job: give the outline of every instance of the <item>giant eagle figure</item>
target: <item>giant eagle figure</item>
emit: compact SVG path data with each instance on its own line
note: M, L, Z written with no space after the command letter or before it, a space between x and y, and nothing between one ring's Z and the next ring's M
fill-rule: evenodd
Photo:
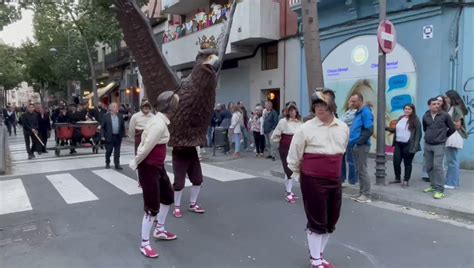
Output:
M195 64L189 76L179 80L172 70L156 44L150 23L134 0L115 0L116 15L124 34L124 39L131 50L140 70L148 99L154 105L159 94L168 90L176 91L180 98L180 103L178 109L171 119L169 147L188 147L201 146L206 143L206 134L208 125L211 119L216 95L216 89L219 71L222 66L222 61L219 57L223 58L227 46L234 13L236 8L237 0L233 3L226 27L218 46L215 46L210 38L200 39L201 49L196 57Z

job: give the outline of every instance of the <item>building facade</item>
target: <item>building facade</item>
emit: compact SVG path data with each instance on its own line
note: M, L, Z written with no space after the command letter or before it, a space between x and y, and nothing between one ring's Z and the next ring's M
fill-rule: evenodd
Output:
M460 153L462 167L474 169L474 117L472 113L474 109L474 33L474 0L457 1L401 0L399 1L388 1L387 16L395 25L397 45L393 53L387 55L387 109L386 116L387 124L396 119L402 114L403 105L410 102L416 104L418 116L422 116L427 109L427 100L454 88L463 98L470 112L465 119L470 135ZM321 0L319 4L321 45L325 86L335 90L339 113L343 112L349 95L353 92L361 92L369 102L376 106L377 86L377 42L376 35L378 24L378 1L368 0L357 1L335 0L327 1ZM298 52L300 60L299 97L303 112L307 112L308 108L307 84L304 51L304 41L300 32L301 44ZM289 0L291 7L298 15L301 21L301 0Z
M256 105L268 100L273 101L275 109L280 110L285 102L298 99L300 59L293 56L299 53L300 42L297 33L297 15L290 10L288 0L244 0L238 3L227 49L217 89L217 103L225 103L243 101L248 108L253 109ZM172 68L181 76L186 76L190 72L199 49L199 44L198 40L204 36L218 39L224 28L224 22L230 10L229 1L225 0L163 0L162 5L162 12L168 15L168 22L155 28L156 37L162 49L163 54Z

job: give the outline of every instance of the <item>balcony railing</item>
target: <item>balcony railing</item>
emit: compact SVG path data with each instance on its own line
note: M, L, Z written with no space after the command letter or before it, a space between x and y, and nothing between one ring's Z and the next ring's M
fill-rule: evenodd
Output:
M127 48L121 48L116 51L113 52L106 55L105 56L105 61L104 59L106 69L110 69L118 67L129 63L130 61L130 50Z
M100 77L107 73L107 71L105 67L105 62L99 62L94 64L94 70L96 77Z

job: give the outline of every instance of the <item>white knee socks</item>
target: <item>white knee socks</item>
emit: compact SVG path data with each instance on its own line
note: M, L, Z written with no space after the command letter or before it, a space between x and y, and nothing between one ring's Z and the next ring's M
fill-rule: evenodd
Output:
M184 190L179 190L181 191L175 191L174 194L174 201L175 207L180 207L181 205L181 199L183 191Z
M293 181L293 179L289 179L285 180L286 193L292 193Z
M150 232L152 228L156 216L153 216L145 214L142 221L142 229L141 234L142 238L141 247L149 245L149 242Z
M307 236L310 253L312 259L311 261L312 265L322 265L321 252L322 239L323 235L312 232L308 230L307 231Z
M197 199L201 188L200 184L199 186L193 186L195 185L191 186L191 190L190 203L191 205L195 205L197 201Z
M157 216L157 222L156 229L159 231L164 231L165 229L164 225L165 227L166 218L168 214L170 207L170 205L168 205L160 204L160 210Z

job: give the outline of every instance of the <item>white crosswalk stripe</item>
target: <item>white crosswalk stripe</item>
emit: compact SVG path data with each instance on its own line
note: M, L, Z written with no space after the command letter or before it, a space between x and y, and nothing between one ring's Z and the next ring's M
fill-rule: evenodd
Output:
M219 181L225 182L239 180L255 178L255 176L235 171L215 166L203 163L201 163L201 167L203 174L204 177L208 177Z
M137 181L129 177L124 175L121 173L111 169L103 169L101 170L93 170L92 172L124 192L129 195L132 195L142 193L142 192L141 188L137 187Z
M68 173L63 173L65 174L48 175L47 178L52 184L63 198L67 204L71 204L85 202L89 201L98 200L98 197L76 179L72 175Z
M87 187L79 180L73 174L65 172L60 174L46 174L35 177L33 181L28 181L28 185L23 183L25 179L29 180L29 178L7 178L3 180L0 179L0 216L20 212L33 210L30 199L31 197L38 198L40 195L31 188L29 193L25 187L31 187L38 183L43 183L47 180L54 187L43 188L40 193L48 195L50 194L43 189L55 189L53 199L62 199L67 204L73 204L93 201L102 199L97 194L116 187L122 192L128 195L136 195L142 193L142 189L138 186L136 175L130 177L122 173L112 169L87 170L107 182L107 184L98 184L102 187L107 186L107 190L99 189L96 191ZM48 161L31 163L29 168L35 170L28 173L25 166L25 173L30 174L60 171L62 165L62 170L83 169L88 165L95 166L103 165L101 163L97 164L98 160L96 157L91 157L74 161L74 159L65 159L61 161L52 162ZM225 182L255 178L255 176L207 164L201 163L203 173L204 177L213 179L223 182ZM170 182L174 183L174 176L172 172L167 172ZM192 185L188 178L184 185L188 187ZM167 169L170 170L171 165L167 165ZM43 206L39 201L38 206ZM80 176L84 176L82 172Z
M13 180L0 181L0 215L8 214L12 213L25 211L32 210L32 207L23 183L21 179L11 179Z

